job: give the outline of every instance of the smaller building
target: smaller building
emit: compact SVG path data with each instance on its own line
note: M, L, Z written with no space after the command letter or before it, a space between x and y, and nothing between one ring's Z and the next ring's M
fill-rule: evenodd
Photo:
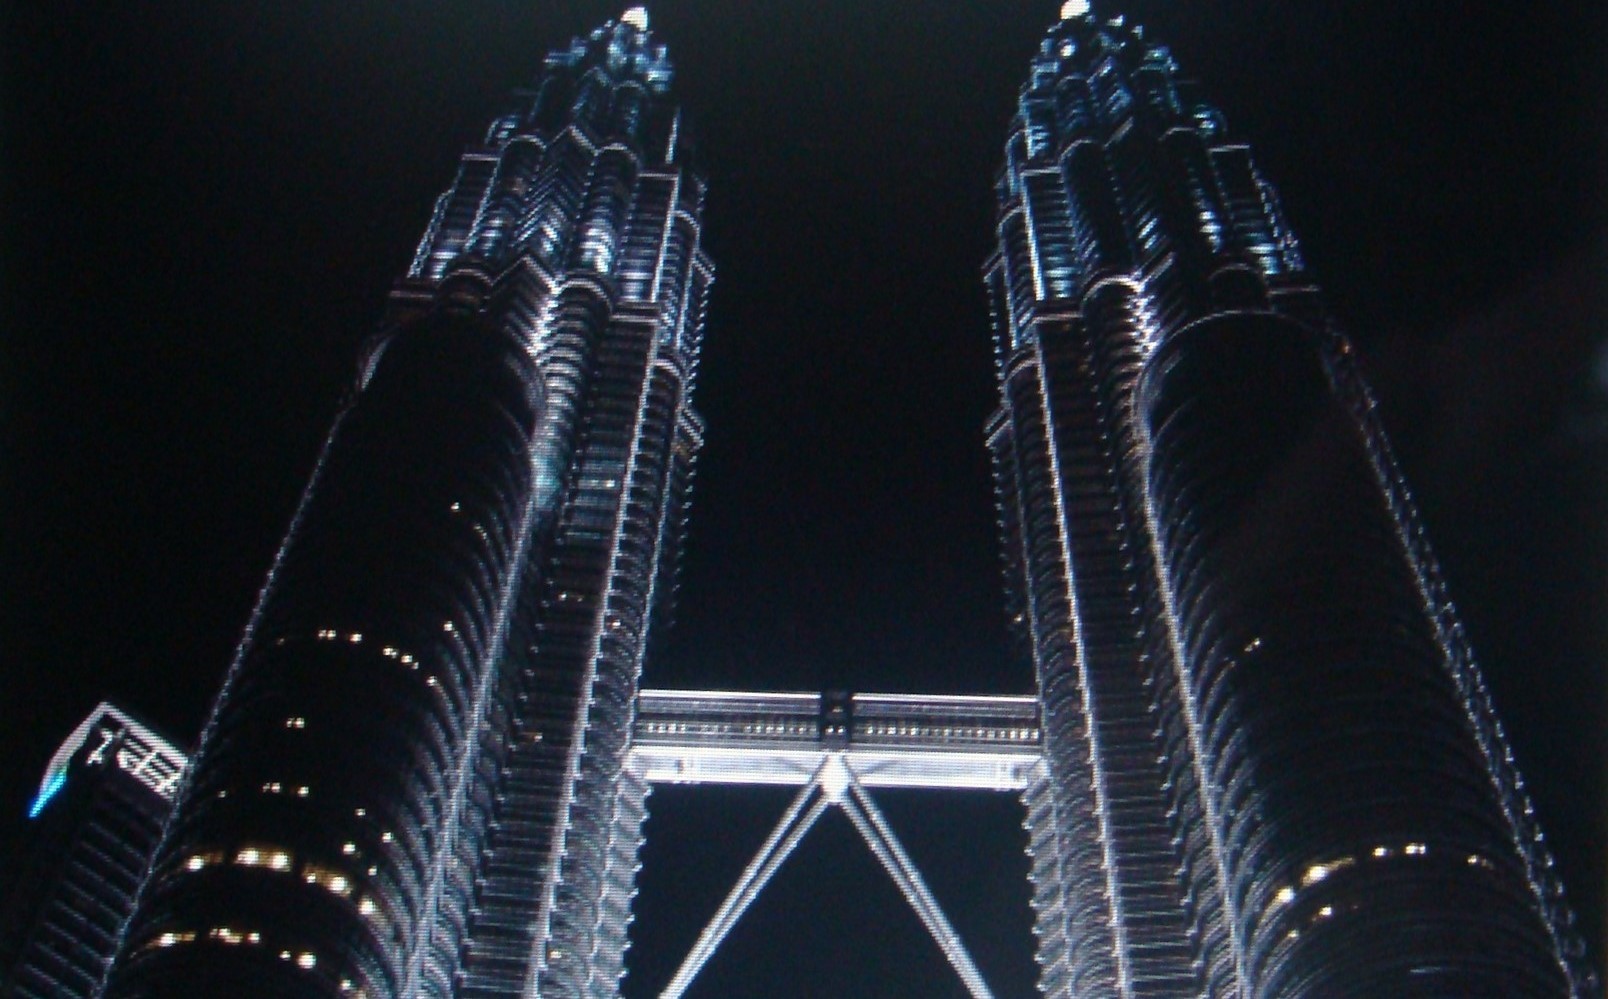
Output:
M0 914L0 994L26 999L67 999L94 996L133 906L135 895L166 821L188 757L165 739L109 704L102 703L71 733L51 759L28 811L33 824L28 845L15 856L11 891Z

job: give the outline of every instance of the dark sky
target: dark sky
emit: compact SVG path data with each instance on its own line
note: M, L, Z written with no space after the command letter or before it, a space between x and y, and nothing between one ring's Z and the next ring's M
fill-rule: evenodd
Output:
M20 835L27 796L54 744L102 697L188 742L196 732L366 336L456 162L508 89L532 81L545 51L621 10L593 2L476 0L190 3L4 5L0 26L0 676L0 846ZM1057 3L666 0L653 9L655 31L669 44L710 184L705 236L717 266L698 407L710 423L695 496L680 627L646 679L656 685L1027 692L1031 677L1005 668L990 490L980 428L994 402L980 270L992 231L991 186L1017 86ZM1335 313L1355 336L1588 933L1602 942L1608 842L1608 358L1606 14L1601 3L1133 1L1124 8L1170 46L1274 180ZM946 995L959 987L837 819L789 867L707 971L706 996ZM1002 997L1032 988L1018 813L1010 800L890 796L886 809ZM655 992L784 804L780 796L681 791L655 794L630 995Z

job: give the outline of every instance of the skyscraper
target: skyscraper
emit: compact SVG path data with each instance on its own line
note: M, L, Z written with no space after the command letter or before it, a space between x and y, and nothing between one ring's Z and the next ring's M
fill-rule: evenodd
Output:
M10 861L15 879L0 910L0 993L27 999L60 999L95 995L160 836L187 759L163 738L109 704L102 703L74 729L52 757L27 814L32 824L29 848Z
M688 408L710 266L698 248L701 184L685 169L685 137L665 95L670 70L638 10L551 58L546 76L467 153L361 366L233 665L112 983L112 994L612 995L619 977L648 781L802 785L796 805L670 983L678 995L811 822L832 807L849 816L975 996L987 986L870 799L879 786L1022 791L1032 838L1044 991L1053 995L1548 994L1587 988L1529 811L1342 339L1330 331L1269 189L1211 112L1180 96L1165 53L1073 6L1035 65L1001 185L1002 254L988 268L999 309L1002 409L991 425L1017 634L1039 669L1038 699L670 691L642 698L636 672L667 611L698 423Z
M984 270L993 305L1001 407L988 425L997 478L1010 620L1038 675L1048 780L1028 793L1042 987L1050 996L1585 995L1595 987L1518 774L1347 342L1330 321L1273 190L1217 111L1191 94L1168 51L1119 17L1106 20L1073 0L1044 39L1022 92L997 186L999 248Z
M459 164L338 415L213 709L108 987L111 995L474 995L611 991L619 975L645 783L626 770L624 756L645 645L668 611L700 422L690 407L711 265L700 246L701 182L686 166L688 144L668 94L672 68L639 7L550 56L537 88L519 93Z

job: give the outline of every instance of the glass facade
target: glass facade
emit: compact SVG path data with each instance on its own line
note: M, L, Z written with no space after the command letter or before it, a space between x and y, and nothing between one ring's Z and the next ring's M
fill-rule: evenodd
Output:
M414 261L365 353L218 697L110 981L109 995L511 995L533 986L556 995L615 990L621 969L647 783L631 773L625 754L645 645L668 611L701 422L690 407L712 266L701 246L702 181L687 169L667 56L637 9L550 56L537 87L516 94L439 199Z
M1044 756L1039 778L1027 791L1042 990L1052 996L1586 996L1596 989L1518 775L1345 338L1330 323L1273 190L1217 111L1191 95L1167 49L1145 41L1142 30L1073 2L1044 39L1021 95L997 187L998 250L984 269L993 304L1001 407L989 423L1005 554L1007 616L1035 662L1043 712Z

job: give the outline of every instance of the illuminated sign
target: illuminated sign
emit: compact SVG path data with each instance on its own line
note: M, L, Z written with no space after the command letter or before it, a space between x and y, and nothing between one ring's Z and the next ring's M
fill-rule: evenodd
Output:
M86 746L91 747L82 760L83 766L105 766L110 763L165 799L172 800L188 762L187 756L150 730L104 701L78 726L53 755L29 810L29 818L36 818L65 785L73 761Z

